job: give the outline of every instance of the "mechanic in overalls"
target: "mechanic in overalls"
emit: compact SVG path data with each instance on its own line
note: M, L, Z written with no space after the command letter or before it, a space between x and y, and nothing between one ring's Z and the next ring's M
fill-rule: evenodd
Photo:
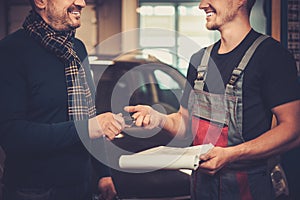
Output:
M191 58L187 78L188 82L182 98L180 108L177 113L166 115L158 112L146 105L129 106L124 109L129 112L134 112L133 117L137 126L148 128L160 127L165 129L175 136L186 136L191 132L193 136L193 145L212 143L215 147L206 154L201 156L201 161L199 167L192 175L192 186L191 193L192 199L215 200L221 199L226 200L268 200L275 199L277 194L276 183L272 182L271 171L274 164L270 166L274 157L299 145L300 141L300 100L296 66L295 62L291 54L272 38L261 34L252 29L249 20L250 11L256 0L201 0L199 8L206 12L206 27L210 30L218 30L222 38L214 44L195 53ZM271 129L273 114L277 121L277 126ZM281 192L288 194L287 188L282 185Z

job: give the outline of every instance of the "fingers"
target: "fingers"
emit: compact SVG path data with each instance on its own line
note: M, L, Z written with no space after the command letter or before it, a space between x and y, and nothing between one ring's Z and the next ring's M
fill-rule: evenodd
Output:
M210 159L211 158L211 154L207 153L208 154L201 155L200 158L201 161L206 161Z
M100 199L103 200L113 200L116 196L116 192L111 191L111 190L108 189L104 191L101 193Z
M135 121L136 126L142 127L140 126L142 126L147 129L152 129L158 126L159 125L158 120L156 117L157 116L150 115L148 114L144 116L142 115L137 115L132 117L135 118L136 123Z
M104 192L103 198L106 200L113 200L115 198L116 194L116 193L113 192L109 190L109 192L108 190L105 194Z
M212 166L212 161L208 159L204 160L205 159L201 159L199 165L199 170L204 173L206 174L213 175L218 171L218 170L213 167Z
M228 162L228 161L224 153L225 150L226 152L226 148L218 147L214 147L214 148L209 151L209 152L205 154L200 156L199 170L207 174L213 175L215 174L225 166Z
M135 106L125 106L124 109L125 111L130 113L134 113L133 116L136 115L142 115L144 116L151 113L152 109L150 106L144 105L139 105Z
M136 121L135 124L136 126L141 127L143 125L144 117L144 116L136 114L132 115L132 116L135 120Z
M112 140L124 129L125 125L124 119L122 118L122 114L115 114L111 113L107 112L109 113L104 113L97 116L97 118L100 130L99 133L98 137L100 137L102 135L106 136L109 140Z
M147 129L152 129L159 126L161 121L162 121L162 118L160 114L149 106L145 105L139 105L135 106L128 106L124 107L124 109L125 111L133 113L132 116L135 120L135 125L140 127L142 126Z
M115 127L111 126L109 126L109 127L105 129L103 135L110 140L113 140L121 131L121 130Z
M140 112L134 112L136 113L132 114L132 117L136 120L141 117L142 120L143 118L143 117Z
M125 106L124 109L125 111L130 113L131 112L136 112L135 107L137 106Z
M120 114L115 114L113 115L114 119L118 122L114 125L118 126L119 129L122 130L125 128L125 121L123 117L122 113L118 113Z
M150 115L146 115L144 118L143 122L143 126L145 126L145 127L149 125L150 124L150 120L151 116Z
M124 107L124 110L130 113L133 113L132 116L135 120L135 125L140 127L148 125L150 117L149 114L150 113L152 108L149 106L142 105L138 105L136 106L128 106Z
M101 193L101 198L99 199L107 200L111 200L115 198L116 196L116 191L112 180L111 177L103 177L105 178L101 178L98 183L98 187Z

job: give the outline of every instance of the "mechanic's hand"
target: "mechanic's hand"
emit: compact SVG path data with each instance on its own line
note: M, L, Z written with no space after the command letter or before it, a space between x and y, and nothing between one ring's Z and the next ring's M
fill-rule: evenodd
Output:
M124 129L125 125L124 118L123 120L122 114L114 114L110 112L106 112L108 113L99 114L101 115L96 116L99 126L100 130L97 134L100 134L96 136L89 136L92 138L97 138L103 135L104 135L110 140L112 140Z
M104 177L100 179L98 183L98 188L100 192L100 194L99 199L104 200L111 200L115 198L116 196L116 191L111 177Z
M231 155L230 157L230 152L229 148L215 147L214 148L210 150L207 154L201 155L200 158L201 161L198 169L207 174L213 175L216 173L232 160Z
M135 106L128 106L124 107L125 112L134 113L132 116L135 120L135 125L140 127L142 126L147 129L152 129L156 127L160 127L162 128L165 122L166 118L166 117L164 114L160 113L152 108L152 107L145 105L139 105Z

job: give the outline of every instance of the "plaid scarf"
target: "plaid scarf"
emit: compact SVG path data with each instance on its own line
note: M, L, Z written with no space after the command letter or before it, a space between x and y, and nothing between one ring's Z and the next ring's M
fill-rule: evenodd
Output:
M81 62L73 48L73 40L75 36L75 30L67 31L56 31L52 28L35 12L31 11L29 15L25 20L23 24L24 29L30 36L36 40L43 46L51 52L55 54L65 65L65 72L67 89L68 97L68 114L70 120L80 120L87 119L96 115L96 111L95 106L89 87L87 83L85 74L84 67L82 67Z

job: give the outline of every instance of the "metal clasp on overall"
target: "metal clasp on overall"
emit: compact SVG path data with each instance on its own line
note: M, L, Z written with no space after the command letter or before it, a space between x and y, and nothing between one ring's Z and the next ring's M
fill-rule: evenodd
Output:
M239 78L240 78L241 74L243 71L243 69L237 68L235 68L232 73L231 77L229 81L229 85L234 86Z

